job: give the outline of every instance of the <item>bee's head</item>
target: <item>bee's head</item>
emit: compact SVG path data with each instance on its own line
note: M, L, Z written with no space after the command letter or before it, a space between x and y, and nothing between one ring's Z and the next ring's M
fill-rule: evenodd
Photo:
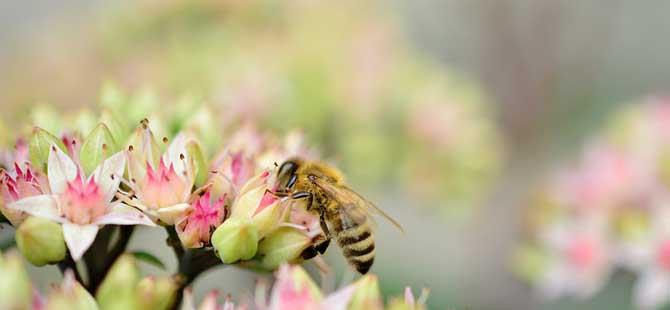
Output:
M299 160L291 159L284 162L280 165L277 173L277 177L278 191L288 191L293 188L297 180L296 172L299 166Z

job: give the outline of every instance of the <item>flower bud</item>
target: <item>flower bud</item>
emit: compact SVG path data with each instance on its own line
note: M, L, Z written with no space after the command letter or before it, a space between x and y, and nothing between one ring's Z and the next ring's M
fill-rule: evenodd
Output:
M166 309L171 305L177 288L177 285L173 279L168 277L150 277L152 276L143 278L137 285L137 298L139 309L153 309L157 310Z
M134 259L131 255L125 254L116 260L105 278L96 292L96 297L101 309L138 309L135 291L136 286L139 281L139 271Z
M34 265L40 266L61 261L65 257L66 249L62 229L60 224L40 217L28 217L18 228L15 236L18 248L27 260Z
M66 148L62 141L52 134L41 128L35 126L29 144L29 148L30 160L34 166L44 171L48 171L46 168L51 147L55 145L65 152Z
M75 280L72 271L68 270L65 274L63 282L60 287L54 289L48 298L45 309L50 310L97 310L98 308L94 299L86 290L83 286Z
M383 309L383 304L381 299L381 295L378 284L377 276L368 274L362 277L354 283L355 290L350 303L348 309L353 310L378 309Z
M0 309L29 309L32 301L32 288L27 273L21 263L21 258L15 253L11 252L3 256L0 254Z
M252 258L256 255L259 238L257 229L249 220L230 218L217 228L212 235L211 242L214 247L217 251L219 256L224 263L232 263L241 260L247 260Z
M88 135L81 146L80 155L80 161L86 175L88 175L107 157L112 154L115 154L118 150L117 144L108 127L103 123L99 123Z
M280 266L282 263L293 262L300 257L301 254L312 242L311 238L303 231L294 227L281 227L271 233L261 241L258 252L263 255L261 263L263 267L269 270L273 270Z

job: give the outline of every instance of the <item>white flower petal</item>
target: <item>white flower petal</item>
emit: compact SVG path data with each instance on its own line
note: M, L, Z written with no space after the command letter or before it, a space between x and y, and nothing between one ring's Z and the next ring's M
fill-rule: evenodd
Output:
M129 206L122 203L114 203L108 208L108 213L102 216L95 220L94 224L103 225L107 224L126 225L140 225L155 226L152 220L140 211L134 208Z
M64 237L66 243L72 257L75 261L79 260L94 241L98 231L98 225L93 224L85 225L79 225L67 222L62 224Z
M94 171L91 176L100 187L105 197L106 201L111 201L118 188L125 169L126 159L125 151L121 151L113 155L101 163Z
M187 144L189 140L185 134L182 133L177 135L169 146L164 155L163 159L166 165L173 164L176 174L180 176L185 176L185 179L188 185L192 185L194 181L194 166L187 150Z
M31 196L17 201L8 205L8 208L22 211L34 216L40 217L59 222L64 222L65 220L59 213L56 197L52 195L40 195L36 196Z
M174 225L177 219L183 215L186 210L191 206L186 203L182 203L172 206L158 209L156 212L159 219L163 222L168 225Z
M59 147L52 145L49 155L47 171L49 184L52 194L60 194L64 192L68 182L74 180L77 175L77 166L68 155L63 152Z
M652 271L654 272L646 271L637 281L634 288L634 302L639 309L656 309L670 299L670 276L662 271Z

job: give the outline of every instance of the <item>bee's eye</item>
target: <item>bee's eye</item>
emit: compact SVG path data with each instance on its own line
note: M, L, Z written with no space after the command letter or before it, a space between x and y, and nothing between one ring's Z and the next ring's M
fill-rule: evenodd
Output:
M290 188L295 184L297 177L296 179L295 173L298 167L296 163L292 161L285 161L279 168L277 174L279 185L286 189Z

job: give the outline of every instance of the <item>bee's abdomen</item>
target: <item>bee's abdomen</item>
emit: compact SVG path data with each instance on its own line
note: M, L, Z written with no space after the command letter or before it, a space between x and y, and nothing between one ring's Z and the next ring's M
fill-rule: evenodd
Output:
M338 233L337 241L342 250L344 255L347 260L356 270L362 274L366 274L373 264L375 253L375 247L374 238L371 231L370 226L367 221L364 223L345 228Z

